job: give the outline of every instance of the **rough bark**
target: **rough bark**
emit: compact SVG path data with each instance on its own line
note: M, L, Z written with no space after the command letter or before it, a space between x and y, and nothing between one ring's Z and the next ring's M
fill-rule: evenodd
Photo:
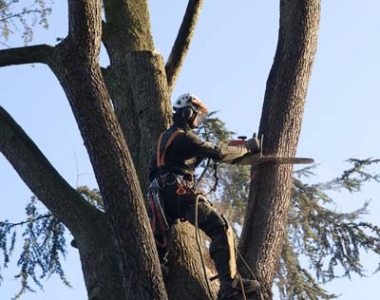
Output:
M148 4L147 0L136 1L132 0L104 0L105 23L103 25L103 41L110 59L110 65L116 66L123 65L126 59L126 55L131 52L138 51L153 51L154 49L149 17Z
M260 125L259 134L264 136L264 154L275 154L283 156L295 156L301 125L307 89L316 50L320 11L320 0L301 0L291 1L281 0L280 5L280 23L279 38L274 62L267 82L267 86ZM275 271L283 244L285 231L287 223L291 193L292 175L292 166L267 164L254 171L255 177L252 181L246 220L243 230L240 246L241 253L263 284L263 291L266 299L271 299L270 291L274 278Z
M219 286L217 281L209 282L209 278L213 277L217 272L211 273L209 266L210 264L210 258L207 251L201 241L199 245L195 241L195 227L187 222L177 224L173 227L172 234L172 238L168 258L170 271L166 280L167 286L168 295L170 299L195 300L216 299ZM205 271L203 268L202 257L205 263ZM186 287L186 291L184 294L184 287ZM202 236L201 231L198 235ZM200 253L199 246L202 248ZM206 271L206 276L203 272ZM208 283L211 285L207 286Z
M14 65L18 65L32 63L47 63L51 54L52 54L54 48L48 45L34 45L36 46L23 47L7 49L0 52L0 67Z
M159 135L169 125L171 111L163 60L159 53L154 52L153 40L150 29L149 15L146 1L121 1L105 1L105 12L106 20L103 24L103 40L110 60L110 64L105 72L106 83L114 106L115 111L127 142L143 189L147 186L147 173L150 157L153 150L153 146Z
M174 89L175 84L178 78L180 70L190 46L191 41L194 33L199 15L204 1L202 0L190 0L189 2L183 19L176 39L172 49L165 67L166 71L167 78L168 88L170 92Z
M126 294L124 298L141 299L167 299L159 267L156 250L152 247L154 243L148 220L140 187L130 154L113 110L98 62L101 37L100 1L69 1L69 35L59 46L54 60L50 65L58 78L66 94L77 122L91 161L104 202L105 210L118 256L119 262ZM76 60L71 59L74 52L76 56ZM131 247L130 241L136 243Z
M64 55L72 50L61 49L62 56L60 62L54 65L54 70L62 85L67 95L90 157L104 202L106 214L111 227L123 275L125 289L133 299L149 299L154 298L165 299L163 283L160 279L156 250L150 246L154 244L152 235L147 220L147 216L143 199L135 170L120 128L112 109L110 101L104 85L99 67L95 65L87 65L86 62L70 62L70 55ZM136 244L132 247L129 242L133 240ZM128 285L134 288L128 292ZM137 273L132 275L132 270ZM81 82L80 86L75 82ZM135 245L141 245L140 249Z
M134 145L135 153L134 161L137 170L139 170L139 176L141 184L147 185L149 165L154 148L159 136L169 125L171 121L171 107L168 94L163 59L159 53L146 52L133 52L129 54L127 58L128 72L135 105L135 115L139 120L135 127L139 131L131 133L125 131L130 145ZM127 123L121 120L121 124Z

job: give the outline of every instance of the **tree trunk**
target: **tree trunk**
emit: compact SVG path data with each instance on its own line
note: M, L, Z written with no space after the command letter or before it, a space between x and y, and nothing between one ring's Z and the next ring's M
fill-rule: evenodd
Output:
M264 137L263 143L264 154L273 154L281 156L295 156L300 131L307 89L316 50L320 13L320 0L297 0L293 1L281 0L280 5L280 23L279 38L274 62L268 79L259 131L259 135ZM263 285L263 291L266 299L272 299L270 292L284 240L285 231L287 224L291 194L292 176L292 165L277 165L269 163L251 171L255 176L252 181L245 223L243 229L240 247L241 253Z
M128 12L129 25L125 21L125 17L116 16L124 12L121 8L116 9L113 5L107 5L105 9L108 22L104 25L103 39L110 58L110 65L104 72L108 90L112 99L117 117L130 150L138 174L141 187L144 193L148 185L148 173L151 156L154 152L159 135L172 123L172 111L168 89L168 84L162 56L153 50L153 45L143 47L136 39L152 41L152 38L149 31L145 31L139 35L130 34L136 30L131 29L136 22L136 15ZM206 282L202 272L197 274L194 270L194 262L200 272L198 251L189 251L196 248L194 237L190 239L186 232L194 233L194 227L188 226L175 226L171 251L171 272L167 282L167 286L170 299L177 299L178 295L193 297L197 294L202 299L206 299L207 289ZM202 1L191 1L184 20L191 20L190 32L193 32ZM172 59L173 66L170 74L176 74L186 53L181 47L181 43L177 40L176 47L172 50L177 59ZM184 48L188 49L191 38L190 33ZM146 12L144 4L139 10L144 16ZM121 33L127 34L128 38L124 39L119 38ZM182 25L183 31L188 25ZM181 274L180 281L176 275ZM146 22L148 18L142 18ZM171 84L176 80L170 80ZM186 34L180 36L184 38Z
M103 25L103 40L110 59L110 65L104 73L108 90L112 100L117 117L130 150L141 185L144 192L147 185L147 174L150 158L160 133L167 128L171 120L171 109L163 58L154 50L153 39L151 34L147 1L118 0L114 1L104 0L106 21Z
M69 35L60 45L51 66L65 90L91 160L103 199L107 217L118 256L126 297L136 299L167 299L160 271L156 249L152 247L154 240L149 224L143 198L137 176L129 151L122 134L121 129L112 108L111 104L98 63L101 38L101 14L100 2L94 1L69 1L70 23ZM74 52L77 60L71 60ZM135 243L131 248L130 241Z
M167 284L168 295L170 299L193 300L209 300L216 299L219 286L217 281L210 282L209 279L217 272L211 273L210 268L210 259L207 250L200 240L198 245L195 238L195 227L188 222L184 222L173 226L169 253L168 257L169 263L169 274L166 280ZM199 231L199 236L202 236L202 232Z

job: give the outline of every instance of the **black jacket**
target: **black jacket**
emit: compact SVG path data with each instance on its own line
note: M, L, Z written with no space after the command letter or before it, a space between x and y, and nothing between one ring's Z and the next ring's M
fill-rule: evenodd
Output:
M182 132L177 135L167 149L165 157L165 165L160 167L160 169L180 174L193 176L195 168L200 164L203 159L208 158L218 162L230 162L234 159L247 153L246 147L242 146L229 146L221 147L204 141L197 135L193 131L187 124L183 123L182 118L177 118L174 114L174 123L170 128L165 131L161 141L160 152L164 151L166 143L171 134L178 129ZM149 178L153 179L157 173L158 169L157 165L156 152L151 161Z

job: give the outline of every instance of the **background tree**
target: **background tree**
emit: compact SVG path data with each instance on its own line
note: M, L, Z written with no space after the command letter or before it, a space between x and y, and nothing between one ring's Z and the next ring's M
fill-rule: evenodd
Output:
M158 133L168 124L170 111L168 98L176 72L183 57L174 50L164 69L162 59L154 50L149 24L146 3L135 4L130 1L113 1L112 6L104 0L105 21L101 22L100 3L93 1L69 1L69 35L54 47L38 46L2 51L0 55L1 65L41 62L47 64L58 78L69 100L93 165L105 206L105 211L112 233L112 245L104 215L91 207L57 175L51 167L4 111L2 115L1 150L38 198L69 228L77 241L89 295L103 298L110 295L109 291L119 291L117 298L128 290L136 299L153 297L165 298L154 251L129 246L126 242L132 239L139 241L144 245L151 245L152 241L143 207L143 198L140 189L144 182L147 160L143 153L150 153ZM312 1L297 1L291 5L281 2L281 20L279 46L272 74L269 79L260 134L264 133L267 152L293 156L296 147L308 79L315 46L316 28L319 12L319 3ZM276 249L254 249L249 256L252 264L269 291L273 279L274 263L278 259L284 234L272 227L270 213L262 233L267 232L270 238L276 240L277 244L269 240L264 245L274 244ZM273 190L273 184L283 184L282 179L290 180L291 168L260 167L260 170L269 176L279 176L263 182L261 192L268 190L272 205L283 203L286 211L289 200L290 184L283 200L278 190ZM178 40L188 42L201 2L190 1L183 25ZM101 33L111 64L101 72L98 63ZM276 62L284 63L288 68L281 69L290 73L278 74ZM135 228L138 236L130 236L131 232L125 232L124 228ZM102 252L109 254L107 265L98 254ZM270 102L281 97L289 100L279 104ZM152 119L158 120L156 125L149 128L145 126ZM286 128L286 133L273 128L266 128L270 125ZM123 129L128 148L124 142L118 123ZM286 47L281 51L283 43L301 47ZM94 230L86 228L89 221L94 224ZM116 260L123 274L119 277ZM263 268L269 256L272 262ZM118 279L123 278L125 288L119 283ZM23 160L28 162L28 169L24 168ZM130 276L133 269L139 276ZM116 122L112 107L119 118ZM291 25L306 24L305 28ZM290 80L286 86L283 76ZM255 209L251 209L247 216L251 216ZM246 237L253 232L247 229ZM188 44L181 44L186 51ZM129 285L137 289L129 291ZM42 188L40 182L48 183ZM69 197L72 201L62 202ZM133 169L132 158L137 172ZM280 122L274 123L272 117ZM141 183L137 182L137 173ZM249 244L245 249L252 249ZM277 86L278 90L269 88ZM111 287L106 285L116 283ZM293 52L288 50L302 50ZM265 252L268 256L262 257Z
M0 43L5 46L10 35L21 29L23 41L27 44L33 40L33 27L38 24L46 28L48 27L48 22L47 20L48 16L51 12L51 3L46 4L45 1L39 0L26 0L21 3L17 0L0 0L0 26L1 34Z
M289 218L284 246L282 250L279 267L275 270L275 280L281 299L333 299L339 296L330 293L323 288L323 284L337 278L346 277L350 278L354 274L365 276L366 268L362 263L362 254L370 252L379 256L380 236L379 227L375 224L362 221L363 216L368 213L369 201L364 202L363 206L349 212L340 212L335 209L335 203L331 194L343 191L352 194L358 194L368 182L379 182L380 175L376 170L379 159L351 159L347 161L351 166L339 176L326 182L316 183L308 183L315 174L316 165L304 168L294 172ZM202 172L205 176L201 178L205 190L213 190L217 182L216 196L212 197L214 205L227 216L237 230L238 235L244 223L244 214L249 200L249 186L252 175L249 171L249 166L235 166L220 164L217 168L209 167L209 172ZM221 142L231 139L234 133L229 131L222 122L217 118L205 123L206 131L214 134L204 134L205 139L210 139L216 142ZM379 267L373 271L378 272Z

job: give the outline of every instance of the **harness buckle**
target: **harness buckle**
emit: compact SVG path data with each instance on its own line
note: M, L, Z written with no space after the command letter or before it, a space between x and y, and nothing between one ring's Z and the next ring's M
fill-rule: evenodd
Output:
M187 192L187 191L183 186L179 185L176 191L176 194L181 196L186 194Z

